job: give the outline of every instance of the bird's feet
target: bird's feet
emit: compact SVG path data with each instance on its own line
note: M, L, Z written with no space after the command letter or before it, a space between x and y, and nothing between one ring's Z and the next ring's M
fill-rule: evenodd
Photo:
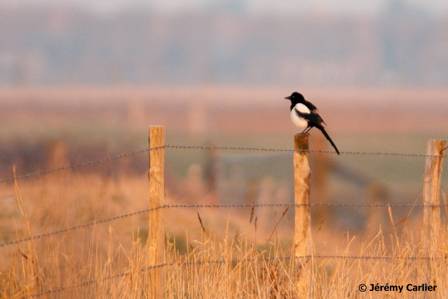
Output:
M302 131L302 134L306 134L310 132L309 131L313 128L312 127L308 127Z

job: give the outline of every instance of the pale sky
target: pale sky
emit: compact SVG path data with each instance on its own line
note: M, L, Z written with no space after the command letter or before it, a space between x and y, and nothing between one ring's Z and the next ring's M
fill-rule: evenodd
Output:
M246 2L249 11L255 13L265 13L288 14L311 11L327 13L364 13L371 14L376 12L382 8L389 0L300 0L284 0L280 1L264 0L241 0ZM93 1L89 0L0 0L1 4L10 6L37 5L79 5L97 10L105 12L110 11L115 11L134 6L150 6L158 11L167 13L185 10L203 9L208 7L218 0L172 0L168 1L164 0L97 0ZM448 1L442 0L430 0L426 1L412 0L406 0L434 12L448 12ZM224 2L230 0L220 0L219 1Z

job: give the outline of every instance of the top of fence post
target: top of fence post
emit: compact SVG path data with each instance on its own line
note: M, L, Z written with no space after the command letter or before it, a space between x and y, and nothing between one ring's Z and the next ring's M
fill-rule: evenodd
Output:
M308 151L309 151L309 134L307 134L299 133L294 136L294 146L295 152L304 153Z

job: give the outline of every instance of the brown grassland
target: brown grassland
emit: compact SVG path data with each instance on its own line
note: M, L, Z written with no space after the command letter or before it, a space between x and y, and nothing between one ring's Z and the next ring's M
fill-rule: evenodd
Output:
M397 207L339 211L333 211L332 220L313 219L311 257L294 260L292 241L293 231L292 208L228 209L165 209L161 211L165 229L165 266L153 269L148 261L148 213L144 212L16 244L0 247L0 297L5 298L149 298L150 271L160 271L163 278L163 298L448 298L448 229L444 221L439 238L430 240L422 227L422 210L411 207ZM294 131L285 117L285 103L269 101L284 96L284 89L271 89L207 88L139 88L110 89L72 88L0 90L0 115L3 125L0 129L0 177L12 175L11 166L16 163L18 175L37 169L54 168L71 162L100 158L108 154L146 146L146 124L162 124L168 126L168 142L181 143L212 141L218 144L289 146ZM0 244L10 241L146 209L148 205L147 161L145 155L126 164L116 162L109 168L61 171L45 176L0 184ZM320 90L310 89L309 93L321 100L320 108L343 150L423 152L428 137L444 134L448 104L445 90ZM388 186L393 202L420 200L424 160L340 156L339 162ZM194 152L168 156L166 199L168 203L207 203L217 198L188 180L196 168ZM398 285L423 284L438 285L434 292L359 292L361 283ZM62 140L69 148L60 161L52 161L44 153L27 160L30 152L19 152L29 145L33 152L48 140ZM338 202L355 201L363 191L352 190L332 175L330 199ZM287 198L291 193L280 191L289 187L271 173L275 179L264 180L278 196L269 199ZM385 220L368 226L350 224L353 212L363 224L375 212L379 212ZM273 160L255 172L274 170L278 160ZM244 102L253 97L260 105L258 110L251 109ZM424 97L439 105L437 109L414 99ZM428 250L428 242L435 242L434 252ZM414 121L423 115L432 115L419 122ZM347 104L343 110L338 104L340 100ZM442 199L446 204L446 193Z
M377 231L352 233L318 228L313 229L314 240L313 253L317 257L307 260L286 259L292 254L290 238L291 230L276 231L269 241L267 235L248 222L250 210L228 212L199 209L205 230L203 232L196 216L196 211L177 209L162 211L167 230L166 262L171 264L161 269L165 278L164 297L169 298L302 298L310 296L314 298L360 298L365 296L379 298L384 296L406 298L445 298L447 294L447 259L419 260L400 259L408 257L428 256L425 246L426 239L417 220L394 224L392 230L378 227ZM22 298L41 293L43 298L147 298L148 280L146 237L147 214L135 216L17 245L2 248L0 285L2 298ZM2 198L2 240L10 240L86 222L92 219L101 219L144 208L147 195L144 177L124 178L116 183L97 176L67 174L32 182L17 183L9 188L14 196ZM417 284L427 283L437 285L437 291L430 293L360 293L357 286L362 283ZM326 255L377 256L390 256L398 258L389 260L363 259L319 258ZM448 250L445 228L438 241L436 256L446 257ZM306 292L303 288L304 284L310 287ZM169 195L169 202L176 201ZM48 289L57 291L47 294ZM391 211L390 220L395 219Z

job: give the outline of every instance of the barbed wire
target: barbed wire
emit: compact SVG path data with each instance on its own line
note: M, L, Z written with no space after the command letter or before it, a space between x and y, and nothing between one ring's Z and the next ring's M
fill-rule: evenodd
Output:
M261 152L285 152L292 153L296 150L288 148L255 147L235 146L226 146L204 145L178 145L168 144L164 147L168 149L181 150L207 150L230 151L238 151ZM392 156L414 158L436 158L440 155L435 155L419 153L412 153L390 152L378 152L356 151L341 151L340 154L343 155L368 156ZM336 152L329 150L304 150L299 152L315 154L337 154Z
M443 148L441 152L444 153L444 151L448 149L448 146L447 146Z
M56 168L38 171L34 171L22 174L16 176L12 176L0 179L0 184L10 183L16 180L22 180L31 178L36 177L40 177L67 170L74 170L80 168L93 167L108 163L113 161L131 157L140 154L148 152L155 150L164 148L162 145L161 147L147 148L121 153L116 155L103 158L96 160L91 160L73 164L61 166Z
M62 286L58 288L52 289L47 290L39 293L34 294L29 297L36 298L48 295L51 295L74 289L86 288L86 287L100 283L105 281L117 279L128 276L132 272L122 272L114 275L108 276L99 280L92 279L90 280L84 281L78 284L69 286ZM152 270L159 268L163 268L171 264L165 263L160 264L149 266L140 269L140 272L144 272Z
M179 261L167 263L162 263L154 265L147 266L140 269L139 272L144 272L176 265L183 266L199 266L217 264L224 264L228 262L235 263L254 261L258 260L258 258L247 258L239 260L235 259L230 260L219 259L221 260L206 260L193 262L187 261ZM112 280L128 276L132 273L127 271L108 276L99 280L94 279L85 281L79 284L65 287L64 286L57 288L48 290L37 294L31 295L32 298L41 297L45 295L49 295L66 291L72 289L76 289L88 287L88 286L97 284L101 282ZM289 259L292 257L275 257L274 259L280 260L281 259Z
M27 237L4 242L0 244L0 248L12 246L32 241L48 238L53 236L67 233L78 230L85 229L101 224L109 223L123 219L149 213L157 210L166 209L189 208L197 208L195 209L208 208L212 209L219 208L224 208L229 209L242 208L246 209L253 208L269 208L292 207L332 207L355 208L372 208L405 207L417 207L425 208L446 207L448 204L431 205L425 204L404 203L386 204L361 204L339 203L317 203L305 204L283 203L267 203L265 204L168 204L153 208L149 208L131 212L111 217L100 219L85 223L71 226L66 228L44 233L33 235Z
M144 209L107 218L96 220L82 224L71 226L66 228L44 233L29 236L24 238L8 241L0 244L0 248L16 245L23 243L32 241L51 237L57 235L68 233L77 230L89 228L99 224L103 224L112 222L126 218L148 213L152 211L164 208L165 207L161 206L160 207Z
M303 207L307 206L312 207L343 207L366 208L372 208L405 207L415 207L430 208L443 207L448 206L448 204L438 204L434 205L428 204L404 203L362 203L358 204L346 203L330 203L319 202L315 203L306 204L284 203L277 203L255 204L180 204L164 205L163 208L258 208L281 207Z
M45 233L33 235L28 237L18 239L5 242L0 244L0 248L16 245L32 241L51 237L57 235L68 233L74 231L88 228L92 227L96 225L108 223L127 218L149 213L153 211L162 209L179 208L248 208L277 207L293 206L295 204L289 204L275 203L273 204L257 204L253 205L237 204L224 205L202 204L186 205L188 204L168 204L153 208L149 208L131 212L115 216L92 221L82 224L74 225L66 228L53 231Z
M267 257L261 257L228 260L224 259L214 260L205 260L192 262L188 261L178 261L167 263L162 263L141 268L138 272L145 272L153 270L177 265L181 267L190 266L201 266L223 264L230 263L235 266L235 264L272 261L288 261L317 259L358 260L362 261L363 260L369 261L374 260L386 261L397 260L447 260L447 257L410 256L364 256L342 255L305 255L303 256L282 256L266 258ZM97 280L93 279L82 282L78 284L51 289L31 295L32 298L36 298L48 295L59 293L70 290L85 288L103 282L121 278L132 275L132 271L125 271L127 272L122 272L102 278Z
M163 148L177 150L208 150L231 151L262 152L276 152L293 153L294 149L282 148L258 147L232 146L198 145L181 145L165 144L167 145L151 148L147 148L121 153L114 156L67 165L51 169L43 170L33 171L15 176L11 176L0 179L0 184L10 183L16 180L21 180L45 176L58 172L68 170L74 170L80 168L93 167L108 163L113 161L131 157L140 154ZM436 158L440 156L434 155L418 153L383 152L350 151L342 151L341 155L368 156L386 156L412 158ZM313 154L336 154L335 152L328 150L308 150L300 152L305 152Z

